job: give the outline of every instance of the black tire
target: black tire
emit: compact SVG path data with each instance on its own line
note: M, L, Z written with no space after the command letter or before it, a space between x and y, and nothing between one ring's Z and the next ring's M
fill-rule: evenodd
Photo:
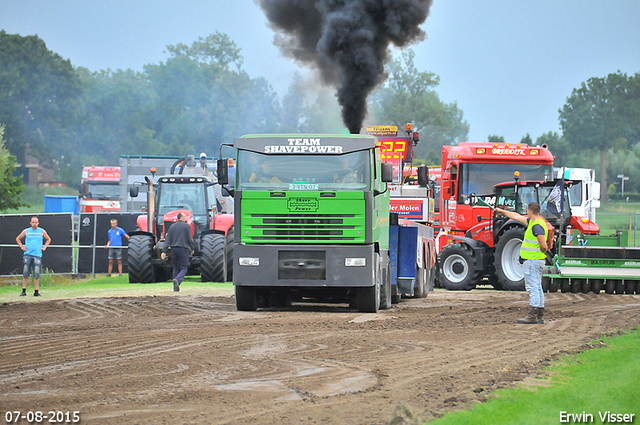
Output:
M542 283L541 281L543 292L545 293L549 292L549 290L551 278L542 276Z
M625 288L624 281L621 279L617 280L616 279L615 292L617 294L624 294Z
M616 282L616 281L611 279L607 279L605 285L605 293L608 294L613 294L615 290Z
M590 279L591 287L591 291L596 294L600 293L604 285L604 283L603 279Z
M225 239L224 235L218 234L204 234L201 239L201 261L200 265L201 277L201 281L206 282L224 282L224 245Z
M625 280L625 293L628 294L634 294L635 292L636 283L635 280Z
M590 292L591 292L591 285L588 279L584 279L582 283L582 293L586 294Z
M232 226L227 233L226 238L226 249L227 271L227 281L233 281L234 252L234 227Z
M258 307L258 301L257 292L255 287L243 286L235 286L236 307L238 311L256 311Z
M429 271L424 268L416 268L416 285L414 293L414 297L419 298L423 298L428 295L428 291Z
M154 256L153 248L155 241L153 236L149 235L135 235L130 237L127 250L128 256L127 260L128 264L128 269L129 283L152 283L156 282L156 278L152 261Z
M377 313L380 306L380 302L381 298L380 294L381 290L381 283L382 277L380 271L380 260L378 255L376 255L374 270L374 285L367 287L357 287L356 296L357 307L360 312L371 313Z
M387 256L386 267L383 269L381 269L382 276L382 280L383 288L382 286L381 291L380 298L381 296L380 305L380 309L387 309L391 308L392 304L391 271L390 259L388 255Z
M506 231L500 238L496 246L494 257L494 264L495 272L498 282L505 290L522 291L525 289L524 275L524 269L518 260L520 256L520 248L524 237L525 229L521 227L515 227Z
M571 278L571 293L579 293L582 287L582 279L577 278L573 278L572 280Z
M556 293L558 290L558 283L556 278L552 278L550 283L549 286L549 293Z
M571 291L571 283L569 279L567 278L562 278L560 281L560 285L561 291L562 293L566 293Z
M470 251L465 248L461 243L453 243L446 245L438 255L439 280L442 287L449 290L469 290L474 289L476 285L475 276L475 259Z

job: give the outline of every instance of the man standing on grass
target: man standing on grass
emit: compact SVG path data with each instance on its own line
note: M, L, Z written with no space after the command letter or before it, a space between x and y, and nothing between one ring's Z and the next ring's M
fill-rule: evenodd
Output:
M110 219L111 228L108 232L109 240L104 249L109 248L109 263L107 276L110 277L112 272L114 259L117 259L118 265L119 276L122 276L122 237L130 238L126 232L122 228L118 227L118 223L116 219Z
M191 227L187 222L187 216L183 213L178 213L178 221L172 224L166 236L161 256L162 260L166 259L167 253L171 248L171 261L173 272L173 286L174 292L179 292L179 287L187 273L189 262L189 255L193 252L194 246L194 242L192 238Z
M527 317L517 320L517 323L528 324L540 324L544 323L544 293L542 287L542 274L544 269L546 256L548 232L545 219L540 216L540 205L536 202L530 202L527 207L527 218L515 212L505 210L501 208L495 208L495 211L511 219L521 222L527 226L524 236L520 251L520 256L523 260L525 287L530 297L530 304Z
M23 287L20 296L26 296L26 289L28 285L28 280L31 270L33 270L34 292L34 296L38 297L42 295L39 292L39 284L43 253L47 248L51 241L51 239L46 231L39 227L39 219L33 216L30 221L31 227L24 230L16 237L16 241L20 248L24 251L23 258ZM22 239L25 239L25 244L22 243Z

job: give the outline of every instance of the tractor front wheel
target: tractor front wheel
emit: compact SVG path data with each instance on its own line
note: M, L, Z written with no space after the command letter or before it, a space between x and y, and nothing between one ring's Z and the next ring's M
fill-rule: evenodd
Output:
M153 236L147 235L135 235L130 237L127 251L128 255L128 269L129 283L152 283L156 282L156 278L152 261L153 257L154 240Z
M449 290L470 290L475 288L476 284L475 271L475 260L471 252L466 247L459 243L453 243L444 247L438 256L439 279L442 287Z
M496 277L499 283L505 290L522 291L525 289L524 276L524 269L519 261L520 255L520 250L524 236L525 229L520 227L515 227L506 231L500 238L496 246L494 258L494 265Z

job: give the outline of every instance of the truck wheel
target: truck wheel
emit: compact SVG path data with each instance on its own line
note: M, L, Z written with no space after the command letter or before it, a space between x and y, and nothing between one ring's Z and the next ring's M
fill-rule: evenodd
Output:
M524 280L524 270L522 266L519 262L520 250L524 236L525 229L520 227L516 227L506 231L500 238L496 247L494 259L494 264L496 275L498 282L505 290L522 291L525 289Z
M429 290L428 286L429 284L430 274L428 270L424 268L417 268L417 275L415 292L414 293L416 298L423 298L427 296Z
M255 287L245 286L235 286L236 307L238 311L256 311L258 307L258 301L257 292Z
M135 235L130 237L127 250L128 254L128 269L129 283L152 283L156 282L153 264L152 265L153 254L154 238L149 235Z
M227 264L227 281L233 281L234 252L234 227L232 226L227 233L226 238L226 256Z
M382 286L380 292L380 309L387 309L391 308L392 304L390 267L387 261L387 267L383 269L381 267L380 271L382 278Z
M374 285L367 287L358 287L356 293L356 300L358 309L360 312L373 313L377 313L380 306L381 296L380 297L381 285L380 260L378 255L376 255L374 270Z
M224 282L224 260L223 256L224 252L224 235L218 234L206 234L202 236L201 245L201 254L202 254L200 267L201 271L201 281L206 282Z
M459 243L455 243L445 246L439 254L437 259L440 272L439 277L441 286L446 289L451 290L470 290L475 288L475 260L472 254L463 246Z

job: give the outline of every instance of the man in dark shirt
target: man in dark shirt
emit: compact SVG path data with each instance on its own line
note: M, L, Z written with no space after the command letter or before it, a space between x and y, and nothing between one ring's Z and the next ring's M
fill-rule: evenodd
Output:
M191 233L191 226L186 222L187 218L184 213L179 213L177 222L172 225L167 233L161 257L164 260L170 248L171 250L171 261L173 272L173 284L174 292L178 292L180 285L187 273L189 262L189 255L193 252L194 246L194 242Z

